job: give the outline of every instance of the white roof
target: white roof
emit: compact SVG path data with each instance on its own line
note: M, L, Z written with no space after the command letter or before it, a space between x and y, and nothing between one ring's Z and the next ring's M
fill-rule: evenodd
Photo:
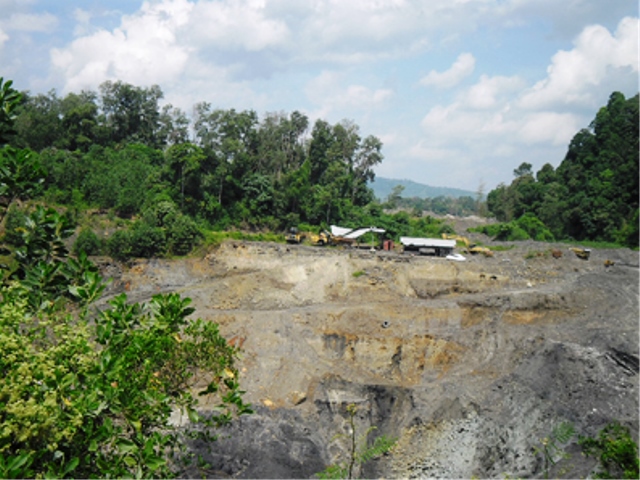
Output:
M332 235L351 239L355 239L369 232L379 233L383 233L386 231L382 228L370 227L363 227L355 229L348 228L331 225L331 231Z
M456 240L438 239L431 238L409 237L400 237L401 244L405 246L441 248L454 248L456 245Z

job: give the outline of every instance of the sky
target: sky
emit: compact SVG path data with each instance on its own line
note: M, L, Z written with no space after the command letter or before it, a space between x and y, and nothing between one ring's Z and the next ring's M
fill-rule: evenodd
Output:
M37 94L55 90L58 95L97 89L102 82L119 80L139 87L160 86L166 102L191 115L195 103L208 102L215 108L256 111L261 118L268 113L301 111L314 123L318 118L334 124L346 119L358 125L362 136L374 135L382 141L384 160L375 169L377 176L486 193L501 183L511 183L514 168L527 161L536 173L545 163L558 167L574 134L588 126L614 90L629 97L638 93L638 2L630 0L117 0L0 0L0 76L14 81L14 88Z

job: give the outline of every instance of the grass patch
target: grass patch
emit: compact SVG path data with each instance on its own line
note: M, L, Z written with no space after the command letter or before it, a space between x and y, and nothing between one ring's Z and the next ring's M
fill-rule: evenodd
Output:
M575 246L579 245L581 247L603 249L614 249L629 248L627 247L616 243L601 241L594 241L586 240L582 241L568 240L563 240L558 242L569 246Z
M515 245L496 245L492 246L487 246L490 250L498 252L504 251L508 251L513 249L517 246Z
M269 233L265 233L261 232L257 233L251 233L239 231L204 231L204 246L217 246L227 240L249 241L264 242L269 242L284 243L285 240L283 234Z
M352 276L355 278L360 278L358 277L362 276L366 274L366 272L362 270L358 270L358 271L353 272Z

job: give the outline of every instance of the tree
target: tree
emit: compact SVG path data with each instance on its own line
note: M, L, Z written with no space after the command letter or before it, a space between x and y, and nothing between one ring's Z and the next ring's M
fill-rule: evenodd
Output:
M179 201L181 210L185 208L185 196L192 200L200 200L202 197L202 165L207 161L203 149L191 143L180 143L170 146L165 153L165 174L169 182L173 187L175 197Z
M569 143L566 155L556 170L548 162L533 176L530 163L523 163L513 172L516 177L509 186L500 185L488 194L487 203L490 212L502 221L510 221L526 213L532 213L551 229L556 238L569 238L577 240L624 241L626 245L633 247L638 244L631 226L635 224L633 218L638 208L639 188L639 151L638 142L639 114L638 95L627 100L620 92L612 92L607 105L599 110L588 128L584 128L577 132Z
M84 152L88 151L92 144L97 143L102 145L106 145L106 132L104 127L100 121L97 102L97 95L93 92L83 92L79 94L70 93L61 101L62 125L63 132L61 140L58 143L60 147L71 151L80 150Z
M406 187L402 185L397 185L393 187L392 192L388 195L387 200L387 205L391 208L396 208L401 198L402 194Z
M532 173L532 164L524 162L518 167L518 168L513 171L514 177L518 178L527 175L531 175Z
M161 146L161 140L158 135L160 114L158 105L158 101L162 98L163 94L159 86L155 85L149 88L136 87L119 81L115 82L107 81L100 85L101 99L101 108L105 117L105 121L110 133L110 139L112 143L131 142L141 142L153 148Z
M16 110L22 99L23 95L12 87L13 83L11 80L4 81L3 77L0 77L0 147L7 143L15 133L14 125L16 117Z
M374 136L368 136L359 145L355 153L355 157L352 163L352 171L353 177L351 191L351 203L354 205L365 205L373 200L372 190L368 188L367 184L373 181L375 176L373 167L382 162L383 158L381 152L382 146L382 142Z
M27 149L17 149L10 147L6 147L0 150L0 223L1 223L7 211L14 201L20 199L24 199L35 194L38 190L44 181L44 172L39 163L38 155Z

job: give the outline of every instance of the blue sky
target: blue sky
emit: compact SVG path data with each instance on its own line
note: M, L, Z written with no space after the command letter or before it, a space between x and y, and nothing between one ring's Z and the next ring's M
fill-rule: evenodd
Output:
M15 88L41 94L55 89L59 95L86 89L96 91L105 80L120 80L139 86L160 85L166 101L190 114L195 103L206 101L219 108L252 109L259 113L300 110L314 121L319 118L335 123L348 119L359 125L362 136L375 135L383 141L384 160L375 172L380 176L477 191L483 185L485 192L513 178L512 171L524 161L533 164L535 172L546 163L559 166L572 135L587 126L614 90L631 97L638 92L638 3L627 0L289 0L153 0L147 1L49 0L0 0L0 76L14 81Z

